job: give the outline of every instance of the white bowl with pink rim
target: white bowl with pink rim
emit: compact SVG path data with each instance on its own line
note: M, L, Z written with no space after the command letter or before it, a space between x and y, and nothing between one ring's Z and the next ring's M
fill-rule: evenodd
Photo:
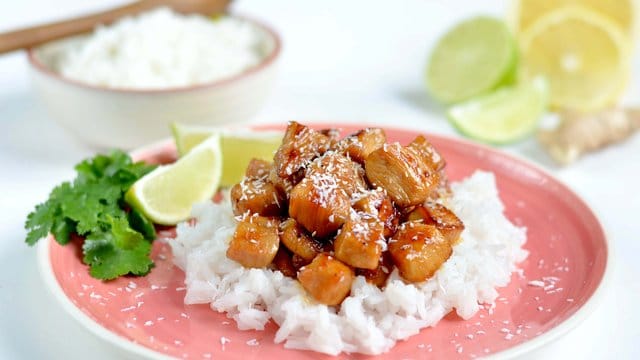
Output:
M104 148L115 147L128 149L169 136L171 122L204 125L225 126L246 123L256 114L264 103L275 79L277 63L281 49L281 40L277 33L262 23L243 17L237 17L254 25L261 38L261 49L265 55L260 63L236 75L216 81L192 86L157 89L132 89L99 87L64 77L55 70L55 64L68 46L84 40L87 35L75 36L48 43L28 51L31 75L35 89L51 116L61 125L81 141L92 146Z

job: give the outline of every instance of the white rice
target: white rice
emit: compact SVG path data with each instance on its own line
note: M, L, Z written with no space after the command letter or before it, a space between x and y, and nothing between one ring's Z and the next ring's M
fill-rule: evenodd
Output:
M86 40L70 45L65 51L57 65L58 71L64 76L94 85L116 88L144 88L148 89L186 86L214 81L235 75L259 63L265 56L263 31L243 20L226 17L215 20L199 15L184 15L178 14L167 8L158 9L133 17L126 17L109 26L98 27Z
M416 334L423 328L434 325L454 308L460 318L469 319L480 309L480 304L493 304L498 295L496 288L507 285L519 262L526 258L528 252L522 249L526 239L526 229L513 225L504 217L493 174L485 172L476 172L472 177L452 185L453 197L448 204L465 224L466 228L462 235L462 242L455 246L452 256L430 280L417 284L405 284L394 269L383 291L369 284L359 275L353 284L350 295L338 309L316 303L308 297L296 280L285 277L279 272L263 269L247 269L227 258L225 253L236 224L228 202L218 205L211 203L200 204L194 207L193 215L197 220L196 225L178 224L176 238L170 241L177 266L185 270L187 291L185 299L186 304L210 303L212 310L226 313L237 322L238 328L263 330L270 317L280 326L273 341L284 342L287 348L308 349L334 355L341 352L377 354L389 351L396 342Z

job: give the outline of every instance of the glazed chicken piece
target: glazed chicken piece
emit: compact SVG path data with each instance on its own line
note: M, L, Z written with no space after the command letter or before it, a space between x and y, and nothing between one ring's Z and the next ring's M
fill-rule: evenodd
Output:
M296 254L293 254L291 258L291 261L293 266L296 270L297 271L304 266L309 264L311 261L305 259Z
M308 168L305 177L314 179L319 178L331 177L335 178L337 186L344 190L351 198L352 193L363 191L366 187L366 183L364 179L364 169L358 164L352 161L343 154L336 152L328 152L323 156L318 158L311 163Z
M282 198L288 199L291 191L295 185L299 183L304 177L305 171L301 169L292 175L285 178L279 176L275 167L272 167L267 178L269 182L273 184L279 193Z
M246 177L255 178L262 178L267 176L273 167L272 163L265 160L253 158L249 163L246 169L245 174Z
M384 224L376 220L366 220L360 217L348 220L340 230L334 241L334 249L336 258L346 264L356 268L368 269L372 270L378 268L379 260L384 247L386 249L386 242L383 235L384 229Z
M434 225L450 243L452 245L459 243L460 235L465 227L462 221L450 210L443 205L436 203L428 203L425 205L420 205L410 212L407 218L408 221L419 221L425 224Z
M274 269L279 271L285 276L296 279L297 274L297 270L294 266L292 262L292 254L284 247L280 247L277 252L272 262Z
M364 276L367 282L371 284L375 285L382 289L386 283L386 281L390 274L393 268L393 262L388 252L384 252L380 258L378 266L374 270L364 269L356 269L355 271L357 276L359 275Z
M429 141L424 136L420 135L414 139L407 147L414 150L432 169L438 173L439 177L439 181L438 185L431 195L431 198L434 200L442 196L446 196L450 191L448 179L444 170L446 165L446 161Z
M354 279L354 273L352 269L338 260L326 254L318 254L309 265L302 267L298 273L298 279L303 287L314 299L323 304L331 306L340 304L349 293Z
M283 245L293 253L299 256L303 259L308 262L312 261L315 256L322 251L322 244L313 238L306 234L305 230L300 227L294 219L290 218L280 223L280 239Z
M365 169L368 180L374 186L384 188L393 201L400 207L406 207L423 203L439 185L439 174L432 169L415 151L407 147L403 147L397 143L385 145L372 152L365 160Z
M330 143L329 137L308 127L292 121L288 125L281 145L276 152L274 156L274 163L276 174L280 177L285 179L306 168L307 164L314 158L323 154L329 149Z
M251 216L246 217L238 223L226 253L227 257L239 263L245 267L254 268L260 268L268 266L273 260L278 250L280 240L278 234L278 220L271 218L263 217L256 214Z
M285 207L286 200L272 183L267 180L266 176L257 178L253 177L245 177L242 181L231 188L230 195L233 211L235 215L241 215L247 212L250 214L258 214L262 216L278 216L282 214Z
M420 135L414 139L407 147L416 151L422 158L425 163L429 165L431 169L438 172L444 169L446 165L445 160L430 142L429 142L424 136Z
M335 179L329 177L320 181L316 181L306 178L293 188L290 194L289 205L289 215L294 219L314 236L323 238L337 231L349 216L350 210L350 203L348 195L344 191L340 191L337 187Z
M328 129L323 129L319 130L320 133L328 137L329 141L329 145L328 150L336 150L338 144L340 140L340 129L330 128Z
M398 231L389 242L389 252L402 277L409 282L421 282L430 278L452 254L452 246L438 230L435 226L425 224L418 222L408 222L401 225Z
M382 129L376 128L366 128L343 139L337 146L348 155L351 159L361 164L363 164L366 158L370 153L384 145L386 141L386 135Z
M323 238L336 232L348 218L351 210L350 203L350 196L365 185L361 168L355 163L338 153L326 153L328 154L314 161L309 167L304 179L294 187L290 194L289 203L289 215L293 218L314 236Z
M353 202L352 207L363 216L369 216L377 219L384 224L384 237L390 237L395 232L399 222L399 215L392 201L387 194L385 190L381 188L377 188L377 189L363 193L359 199Z

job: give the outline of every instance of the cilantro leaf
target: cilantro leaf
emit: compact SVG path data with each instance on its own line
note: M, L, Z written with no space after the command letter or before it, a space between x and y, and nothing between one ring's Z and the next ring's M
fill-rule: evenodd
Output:
M138 179L156 167L142 162L133 163L130 157L125 153L118 150L113 150L109 156L103 155L98 155L91 159L88 159L75 166L78 175L77 182L82 183L103 179L114 185L119 185L121 190L125 191Z
M127 274L144 275L154 266L149 257L152 241L156 235L152 223L142 214L125 209L124 194L137 180L156 167L139 161L134 163L127 153L116 150L107 155L99 155L76 164L77 177L71 182L64 182L52 190L47 201L36 206L33 212L28 215L25 227L28 231L26 239L27 244L32 245L49 233L53 234L57 242L63 245L68 243L73 233L85 236L83 261L91 267L90 274L97 278L106 280Z
M108 228L109 224L106 218L107 215L116 216L120 216L124 215L124 211L119 207L119 201L123 196L123 191L117 186L110 184L108 180L101 178L81 185L76 184L68 195L68 199L74 201L66 201L61 204L62 210L65 215L77 222L77 229L79 234L83 235L97 229L103 230Z
M128 214L128 220L131 228L139 232L143 235L146 240L152 240L156 238L156 232L152 222L148 219L140 212L132 208Z
M68 183L63 183L53 189L49 196L49 200L42 204L37 205L34 211L28 215L25 227L29 231L27 235L26 241L29 245L33 245L40 239L46 237L51 230L58 219L62 217L61 205L63 201L68 195L72 186ZM55 239L62 244L65 244L64 239Z
M55 203L45 203L37 205L34 211L28 215L25 226L29 231L26 238L26 242L30 245L34 245L39 239L46 237L53 225L56 215L55 215L59 208L59 204Z
M150 258L151 244L139 233L131 229L126 219L122 218L116 218L111 220L111 231L102 233L94 233L87 237L83 245L83 250L84 254L83 261L91 266L90 273L93 277L105 280L110 280L131 273L135 275L144 275L148 273L152 267L153 263Z
M63 245L67 244L70 240L72 234L77 232L76 228L76 224L72 219L66 218L56 218L52 227L51 232L57 242Z

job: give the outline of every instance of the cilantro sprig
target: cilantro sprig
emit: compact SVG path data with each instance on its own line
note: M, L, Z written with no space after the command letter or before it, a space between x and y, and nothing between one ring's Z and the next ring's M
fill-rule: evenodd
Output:
M126 274L146 275L154 265L150 258L151 242L156 236L153 224L141 214L132 209L125 210L124 195L134 182L156 167L139 161L134 163L128 155L121 151L114 151L107 155L98 155L74 166L78 176L71 182L64 182L52 190L47 201L36 206L34 211L29 214L25 226L28 231L26 239L27 244L33 245L40 239L51 233L61 245L67 244L71 239L72 234L77 234L85 238L83 246L83 261L90 266L90 273L93 277L104 280L113 279Z

